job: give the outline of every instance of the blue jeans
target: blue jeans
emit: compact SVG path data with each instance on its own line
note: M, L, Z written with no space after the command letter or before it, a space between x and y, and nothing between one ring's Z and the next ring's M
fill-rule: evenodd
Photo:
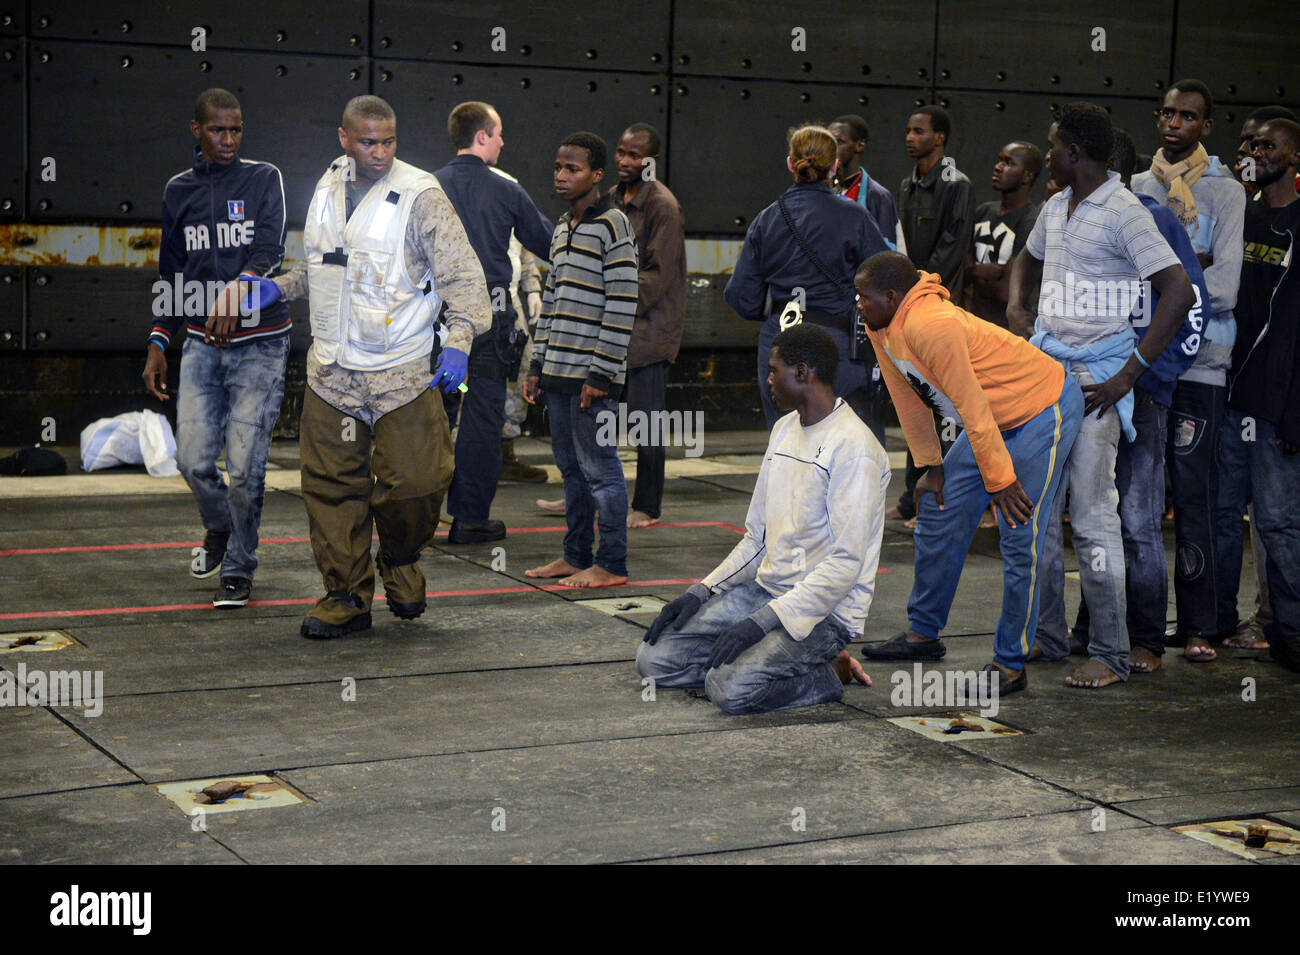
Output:
M1274 619L1263 629L1271 645L1285 644L1293 655L1300 654L1300 510L1295 503L1300 497L1300 454L1284 454L1272 423L1256 419L1256 436L1250 447L1251 485L1254 496L1254 512L1267 556L1267 578Z
M1089 655L1123 679L1128 677L1130 647L1126 622L1126 575L1116 476L1118 441L1124 440L1118 415L1112 406L1099 420L1095 413L1085 416L1065 467L1043 551L1038 639L1046 659L1061 659L1069 654L1064 601L1064 556L1061 520L1068 494L1073 538L1083 592L1091 615ZM1085 372L1074 375L1081 384L1092 384L1092 378Z
M1014 669L1022 669L1037 628L1043 548L1064 467L1080 428L1083 400L1079 385L1068 374L1058 401L1021 426L1001 433L1021 488L1034 503L1031 522L1011 529L999 512L1000 547L1004 562L1004 585L1001 614L995 634L995 662ZM963 430L944 459L943 511L931 494L920 501L915 534L915 580L908 608L910 629L923 636L938 637L946 622L969 549L981 518L992 497L985 487L967 433Z
M875 359L874 350L867 344L868 359L864 362L850 360L850 344L847 332L836 328L824 328L835 342L840 356L832 388L836 397L843 397L869 428L884 448L885 444L884 406L883 385L878 379L873 380ZM763 322L759 333L757 367L760 399L769 432L777 419L786 413L776 407L766 383L772 344L780 333L779 315L771 315Z
M707 670L707 661L720 634L774 600L756 581L747 581L709 599L683 626L666 629L653 647L643 642L637 650L637 673L667 687L704 688L710 700L728 714L753 714L839 701L843 695L843 685L830 663L853 638L848 629L831 617L822 621L802 640L794 640L782 626L770 632L727 665Z
M1237 604L1244 550L1243 516L1253 497L1251 479L1251 442L1244 440L1246 426L1241 412L1227 409L1220 431L1217 457L1218 485L1215 513L1215 537L1218 584L1216 595L1217 635L1224 637L1235 634L1239 623Z
M598 416L602 411L617 417L617 402L611 397L594 400L586 411L580 407L580 396L546 392L552 439L553 456L563 479L567 530L564 540L564 559L579 571L593 565L593 521L598 520L600 543L594 559L596 565L616 576L626 576L628 494L616 441L605 445L597 440L599 428Z
M1154 402L1149 392L1135 388L1133 421L1137 434L1135 442L1120 441L1117 453L1116 474L1126 574L1126 615L1131 647L1143 647L1158 656L1163 656L1168 598L1168 575L1162 528L1165 499L1164 467L1167 438L1168 409ZM1090 622L1087 602L1085 598L1081 602L1075 626L1077 632L1087 634Z
M257 565L258 532L264 499L265 473L273 428L281 406L289 344L288 335L221 349L187 337L182 350L177 413L177 465L196 498L205 529L230 535L220 575L252 579ZM224 446L229 483L228 488L216 464Z

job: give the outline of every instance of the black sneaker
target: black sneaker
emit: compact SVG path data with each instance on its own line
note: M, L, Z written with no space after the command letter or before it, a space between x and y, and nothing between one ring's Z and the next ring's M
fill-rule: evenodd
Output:
M233 577L222 577L220 581L221 585L213 599L214 608L225 609L243 607L247 604L251 594L251 580L245 578L231 576Z
M946 654L946 648L942 641L938 639L921 643L907 642L907 632L903 632L887 641L868 643L863 646L861 655L868 660L934 661L942 659Z
M506 538L506 529L504 523L499 520L491 520L484 522L473 522L454 519L448 537L448 544L464 544L488 542L500 540Z
M204 542L193 556L190 567L191 576L197 579L206 579L217 574L224 559L230 532L207 531Z

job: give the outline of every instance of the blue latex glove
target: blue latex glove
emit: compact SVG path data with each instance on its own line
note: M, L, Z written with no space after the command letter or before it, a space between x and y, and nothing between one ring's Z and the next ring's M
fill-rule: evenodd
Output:
M281 290L275 282L268 278L254 275L239 275L239 281L247 283L250 287L249 291L251 304L254 309L265 308L270 306L281 298Z
M746 618L722 633L716 643L707 664L708 670L729 664L746 650L763 639L765 633L761 626L750 618Z
M673 626L679 627L697 612L705 599L693 592L692 588L663 607L660 613L645 635L644 642L652 646L655 645L663 631Z
M468 356L466 352L454 348L442 347L434 369L434 379L430 387L439 387L447 394L454 392L465 380L467 376Z

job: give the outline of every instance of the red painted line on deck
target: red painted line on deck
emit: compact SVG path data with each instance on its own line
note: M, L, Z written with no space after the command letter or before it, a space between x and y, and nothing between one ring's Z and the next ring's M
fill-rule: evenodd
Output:
M101 545L90 545L0 550L0 556L22 556L55 554L164 549L186 549L202 545L204 541L140 543ZM267 544L298 543L309 542L310 537L286 537L284 538L261 538L259 544Z
M187 549L202 545L202 541L190 541L72 546L0 550L0 557L44 555L67 553L83 553L163 549ZM717 527L744 535L744 528L726 522L716 521L697 522L665 522L637 530L649 530L663 528ZM563 533L567 528L562 524L508 529L508 535L531 533ZM309 543L310 537L294 537L261 538L259 544L286 544ZM437 536L446 538L448 531L438 531Z
M0 620L9 620L54 617L86 617L214 609L209 601L199 603L41 611L0 613ZM428 599L465 596L479 596L546 591L576 592L582 588L571 588L556 583L494 588L446 590L425 593ZM315 605L317 597L249 601L248 607ZM621 588L654 586L687 585L698 582L698 578L629 581ZM615 588L586 588L591 592L621 589ZM386 600L382 594L374 597L375 602Z
M678 579L655 579L631 581L618 587L602 588L571 588L557 583L494 588L448 590L425 593L428 599L467 596L481 596L535 592L588 592L593 593L635 587L690 585L699 582L699 578L682 578ZM211 602L159 605L0 613L0 620L22 620L27 619L88 617L185 611L212 610ZM316 604L317 597L249 601L248 607L300 606ZM890 569L879 566L878 574L893 573ZM376 595L374 602L386 600L383 595Z

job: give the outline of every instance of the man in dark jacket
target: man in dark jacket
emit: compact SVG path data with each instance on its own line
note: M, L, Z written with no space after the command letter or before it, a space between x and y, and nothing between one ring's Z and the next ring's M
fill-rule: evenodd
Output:
M1300 231L1300 206L1293 182L1300 167L1300 125L1282 118L1266 122L1253 139L1257 184L1263 193L1274 187L1286 202L1273 197L1271 231L1276 235L1275 246L1286 251L1279 257L1284 269L1270 297L1267 320L1232 384L1228 406L1243 413L1243 431L1250 430L1250 478L1256 518L1267 555L1267 579L1275 619L1264 628L1273 658L1290 669L1300 672L1300 511L1294 504L1300 493L1300 272L1294 263Z
M454 545L502 540L506 534L504 522L489 517L503 461L500 436L505 414L506 380L517 373L523 341L511 352L516 316L510 293L512 270L508 252L512 233L533 256L547 261L553 227L516 180L495 168L504 144L501 117L489 104L473 101L457 105L449 115L448 130L458 155L434 174L459 216L470 243L481 264L492 301L493 328L475 339L469 357L469 390L459 404L459 425L455 448L457 468L447 495L448 512L454 517L447 541Z
M239 101L226 90L213 88L199 95L190 129L197 142L191 167L165 184L158 280L143 378L150 395L168 402L166 347L185 325L177 416L177 466L194 493L206 531L204 544L192 554L191 575L204 580L220 572L220 586L212 602L216 608L243 607L249 599L254 571L269 445L282 400L291 321L286 303L262 299L265 306L226 310L227 317L209 317L227 284L238 278L263 279L280 268L284 252L285 204L282 178L276 166L239 158L243 127ZM228 487L216 465L224 449L230 482Z
M619 182L611 192L612 203L624 211L635 234L639 258L637 315L627 353L628 366L626 392L628 412L648 416L665 411L668 368L676 358L685 326L686 274L683 213L675 196L655 175L661 140L658 131L647 123L636 123L623 132L615 152ZM638 446L636 480L628 528L646 527L659 522L664 484L666 451L661 440L652 437L648 445Z
M939 275L943 285L956 297L961 292L966 256L971 246L975 203L970 179L956 168L954 160L944 155L952 123L945 109L935 104L920 108L908 118L905 142L908 155L915 160L915 169L900 185L899 208L907 254L918 269ZM913 520L915 516L914 489L920 473L908 453L904 492L895 508L886 514L887 519Z

